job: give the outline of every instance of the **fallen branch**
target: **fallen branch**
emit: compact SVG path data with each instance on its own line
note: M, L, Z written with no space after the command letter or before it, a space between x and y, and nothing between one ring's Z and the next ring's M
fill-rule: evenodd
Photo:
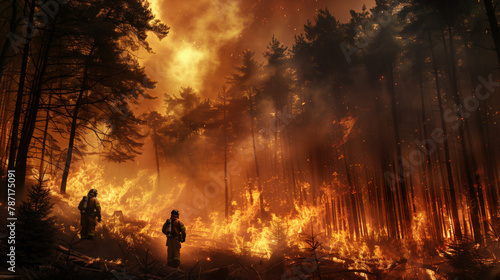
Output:
M285 262L285 260L284 260L282 261L281 261L275 264L266 270L264 273L266 273L270 271L276 267L277 266Z
M61 245L56 245L56 250L62 253L67 255L66 260L67 261L77 265L82 268L89 269L96 269L94 268L90 268L89 265L102 265L104 269L97 270L103 272L109 272L111 267L111 270L116 269L120 266L112 262L107 261L103 259L97 259L75 251L74 250L70 250Z
M193 272L195 268L199 265L199 260L194 267L190 270L187 276L187 279L189 280L192 272Z
M452 274L451 272L440 268L435 266L431 264L426 264L414 262L409 263L417 268L420 268L432 271L436 273L447 277ZM442 264L445 262L440 262L442 263L436 263L438 264Z
M408 260L404 258L401 259L392 263L389 267L387 271L388 272L390 272L398 266L402 264L404 264L408 262Z
M79 269L90 271L99 272L107 272L101 269L98 269L86 267L81 266Z
M166 276L165 279L169 279L169 277L177 273L182 273L176 270Z
M259 279L262 280L260 273L255 270L256 269L250 266L249 268L245 266L242 264L241 263L239 260L240 259L237 259L238 263L246 270L248 271L252 271L256 273Z
M67 248L61 245L57 245L56 248L59 251L63 253L68 254L71 256L76 257L82 259L88 260L92 259L92 258L88 256L81 253L76 252L72 250L71 251Z
M222 266L206 270L202 272L202 275L215 272L225 268L228 268L232 266L233 265L224 265L226 266Z
M322 273L322 275L327 275L337 273L361 273L374 276L378 278L380 278L380 275L367 270L356 269L354 270L343 270L333 271L326 273Z
M256 271L255 268L251 267L249 268L252 269L257 275L259 279L260 280L262 280L262 278L260 274L258 274L260 273Z
M240 265L241 266L246 270L249 271L251 270L249 269L242 264L241 263L238 258L237 261Z

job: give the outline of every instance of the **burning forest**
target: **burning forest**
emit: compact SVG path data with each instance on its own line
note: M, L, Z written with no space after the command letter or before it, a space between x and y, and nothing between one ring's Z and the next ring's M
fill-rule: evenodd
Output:
M7 225L1 229L2 279L469 279L500 279L500 165L500 96L500 28L496 1L447 0L431 1L405 0L350 1L336 0L297 1L209 0L179 2L152 0L96 1L10 1L0 2L0 156L1 216Z

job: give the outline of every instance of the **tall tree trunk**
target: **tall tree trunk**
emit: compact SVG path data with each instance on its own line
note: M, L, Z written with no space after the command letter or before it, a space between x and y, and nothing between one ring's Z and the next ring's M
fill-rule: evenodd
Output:
M304 182L302 169L301 166L301 157L299 156L298 147L297 145L294 145L294 156L296 161L297 171L297 181L298 185L297 188L299 200L299 204L300 206L304 205L304 201L306 200L306 196L303 192L303 190L301 182Z
M314 163L319 159L317 159L315 151L315 147L310 147L309 150L309 164L311 176L311 187L312 201L314 206L317 206L317 197L316 199L317 193L317 186L316 182L317 176L316 164ZM318 144L317 140L313 142Z
M324 218L325 223L326 233L327 236L331 236L331 215L329 201L328 196L325 202L325 213Z
M7 64L7 59L9 51L9 50L12 46L12 42L13 38L10 37L15 34L18 26L17 9L17 4L18 6L17 0L11 0L12 6L10 23L9 24L9 32L5 39L2 49L0 53L0 84L1 84L5 67ZM32 33L27 33L30 34Z
M442 243L442 236L440 230L441 226L438 219L439 208L437 207L437 203L435 191L435 187L432 172L433 170L432 161L430 148L427 142L424 145L425 153L424 151L426 164L423 171L424 178L423 179L426 184L425 189L425 198L430 197L430 210L429 216L431 216L433 220L434 226L433 226L438 243ZM425 109L424 86L422 75L422 71L419 71L420 93L421 110L422 124L422 131L421 135L425 142L429 138L427 130L427 122Z
M399 131L399 125L397 113L397 106L395 90L394 85L394 68L393 63L391 60L389 69L390 79L389 77L391 99L392 105L392 116L397 155L396 182L399 182L399 185L401 194L402 214L403 218L402 223L402 232L404 235L411 234L411 216L409 208L406 180L404 173L403 158L401 148L401 143Z
M285 194L287 199L288 205L291 206L293 205L293 200L292 193L290 190L290 186L287 175L287 167L286 158L287 160L285 141L286 143L285 134L285 129L283 128L281 135L281 139L280 152L281 156L282 176L282 182L284 185Z
M488 19L489 24L491 29L491 33L494 42L497 55L497 59L499 63L499 67L500 65L500 29L493 4L492 0L483 0L485 7Z
M22 111L22 104L23 100L25 83L26 77L28 58L30 50L30 44L34 26L33 22L33 18L35 9L35 2L34 0L30 2L29 8L30 10L28 18L28 23L25 41L24 44L19 83L17 94L16 102L12 124L10 145L9 154L8 170L14 170L17 164L16 162L16 158L18 150L18 137ZM24 186L19 184L18 189L22 194ZM6 192L7 188L5 186L4 193L4 199L6 199ZM17 177L20 179L19 175L15 177Z
M9 109L11 106L11 91L13 82L10 79L3 88L4 90L2 94L2 106L0 122L1 123L0 132L0 178L3 178L6 160L6 158L8 151L8 137Z
M483 185L479 176L478 167L477 162L474 156L471 156L472 163L472 167L474 171L474 177L475 185L477 188L477 193L478 197L481 220L483 221L483 228L487 238L488 237L487 233L489 232L489 223L487 218L486 207L484 197L483 189ZM469 150L473 152L472 141L469 128L466 130L468 141ZM464 120L464 125L466 126L468 122ZM489 205L490 209L493 205ZM462 140L465 142L465 139Z
M157 139L158 135L157 134L156 127L153 127L153 131L155 139L153 141L155 152L155 157L157 173L157 191L159 191L161 185L160 174L160 166L159 159L158 146Z
M338 227L337 220L338 222L337 214L334 197L332 195L330 198L331 208L332 214L331 212L332 218L332 231L334 232L338 232Z
M72 119L68 148L67 149L67 154L63 173L60 191L62 194L66 193L68 174L69 176L69 170L71 165L72 157L76 135L77 126L79 110L82 105L83 94L87 90L88 68L88 64L85 64L81 87L79 93L74 109ZM93 54L94 47L93 47L88 57L89 61Z
M290 133L286 130L284 130L283 137L283 144L285 154L288 155L287 160L288 158L289 165L289 169L290 181L293 193L293 197L292 202L293 204L297 199L297 195L295 175L295 170L293 161L293 157L291 152L290 141ZM290 205L293 206L294 204Z
M455 236L459 239L462 239L462 234L458 212L456 200L455 188L453 180L453 176L449 151L448 137L446 124L444 118L444 110L442 102L441 87L439 81L439 77L436 58L434 50L433 41L431 35L430 30L427 30L428 37L431 51L432 62L433 66L433 71L435 80L437 97L439 110L439 116L441 121L441 125L443 132L443 147L445 155L446 175L448 182L448 186L450 190L451 202L452 214L452 218Z
M490 214L492 218L492 222L495 228L500 227L499 207L499 203L498 190L496 184L498 177L496 174L497 166L494 147L491 143L490 136L490 132L488 120L488 106L483 104L483 108L486 108L484 113L482 109L478 111L478 120L484 128L482 137L483 143L483 152L485 156L485 160L487 173L488 188L490 209Z
M358 215L360 218L360 228L361 234L364 238L365 237L367 236L368 230L366 222L366 215L363 198L362 193L359 188L360 187L356 185L356 195L358 203L357 202L358 208Z
M33 134L36 126L42 92L43 83L46 69L49 62L49 53L52 45L52 41L54 33L54 22L49 32L47 42L42 42L43 46L37 67L39 68L34 77L30 94L30 101L28 104L27 115L24 121L18 150L16 162L17 182L19 186L24 187L27 169L27 161L30 144L33 137Z
M386 219L386 224L388 229L388 233L389 237L394 238L399 238L400 236L398 226L397 215L397 211L396 207L394 203L395 191L393 187L388 180L383 180L384 184L383 191L384 211ZM385 147L383 147L381 159L381 165L383 169L391 166L385 152Z
M383 230L386 231L386 236L393 238L398 238L399 234L398 232L395 207L393 203L394 190L390 184L390 179L386 175L389 173L385 173L390 167L389 160L387 159L388 155L385 138L386 133L383 133L385 127L383 118L382 117L382 112L379 95L380 91L376 85L372 77L369 82L373 100L374 100L374 106L377 117L377 126L375 133L379 135L380 139L377 144L380 152L378 155L373 154L374 159L378 157L380 160L380 169L382 176L377 176L378 181L377 184L381 186L376 190L381 192L377 194L379 199L378 204L379 217L380 217Z
M248 168L247 171L247 178L248 190L250 203L250 207L251 205L252 207L254 202L253 199L252 185L251 178L249 176L248 172Z
M361 238L360 231L360 226L357 208L358 208L357 201L357 193L353 182L351 173L348 162L347 161L347 157L345 147L345 142L342 146L343 160L346 174L346 178L348 183L350 194L350 207L349 212L352 218L352 225L354 228L354 233L356 234L356 238L359 240Z
M377 209L378 209L376 193L376 190L374 189L374 185L369 178L368 171L368 166L366 162L366 158L364 158L364 165L363 163L364 168L366 187L368 191L368 199L369 215L368 215L371 226L372 224L371 232L369 232L370 228L367 227L367 233L368 235L375 232L379 232L380 226L379 222Z
M469 153L465 140L464 124L463 124L460 116L458 116L457 121L460 122L459 131L459 135L462 146L462 157L463 159L467 182L467 186L469 193L469 203L471 214L472 226L473 224L474 239L476 243L483 243L481 231L479 207L478 198L474 184L474 179L472 175L475 171L471 169ZM460 97L458 87L458 80L456 68L455 49L453 39L453 35L451 23L448 23L448 30L450 49L449 55L451 70L451 79L454 104L460 107Z
M278 174L278 110L276 104L275 106L275 125L274 130L275 128L274 135L275 140L274 147L274 166L276 174Z
M479 131L479 138L483 153L483 167L486 171L485 174L484 183L486 187L486 197L488 204L488 212L492 218L492 222L495 226L498 222L497 216L498 208L497 190L491 186L495 186L495 180L494 171L497 167L496 158L490 158L491 151L488 139L489 138L488 123L488 114L483 113L488 110L487 106L478 101L478 108L475 112L475 126ZM474 68L475 62L473 49L469 45L471 42L467 39L465 29L461 24L460 26L460 30L463 46L465 50L465 55L466 61L469 71L469 76L471 87L472 88L475 83L477 72ZM474 138L470 136L470 130L466 129L468 138L469 148L472 152L473 149L472 142ZM477 171L475 175L478 186L478 192L482 192L482 185ZM483 223L486 231L489 227L486 217L486 212L482 210L483 212ZM479 168L475 159L473 157L473 169L478 170ZM480 207L484 208L484 202ZM470 122L467 120L466 125ZM480 195L480 203L482 199ZM471 94L474 94L473 90Z
M229 215L229 201L228 190L227 169L227 152L228 148L227 141L227 133L226 112L226 92L224 88L223 91L223 119L224 141L224 172L225 194L225 216L226 220L228 219Z
M39 170L39 174L40 180L43 180L43 178L46 172L45 172L44 168L46 147L46 143L48 132L48 127L50 116L50 108L52 96L52 94L49 94L49 100L48 100L46 116L45 122L44 133L42 143L42 148L40 161Z
M259 170L258 159L257 155L255 139L254 124L254 118L253 97L253 88L250 92L249 97L250 108L251 126L252 142L254 153L254 157L256 173L258 187L260 208L261 218L264 219L265 217L262 188Z

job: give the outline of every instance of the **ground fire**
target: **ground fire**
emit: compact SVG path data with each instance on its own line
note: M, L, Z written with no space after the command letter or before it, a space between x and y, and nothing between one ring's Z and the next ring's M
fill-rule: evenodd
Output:
M496 1L342 0L290 1L221 0L181 1L135 0L113 1L13 1L0 2L0 218L8 225L0 230L3 279L235 279L500 279L500 166L500 112L500 28Z

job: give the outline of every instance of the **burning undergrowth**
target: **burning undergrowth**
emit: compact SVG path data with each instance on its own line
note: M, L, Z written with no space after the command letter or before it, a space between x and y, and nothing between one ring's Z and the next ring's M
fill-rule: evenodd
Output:
M434 242L426 239L417 223L413 230L414 239L410 240L391 240L381 235L375 235L372 230L369 237L355 240L346 232L326 232L325 223L319 217L323 217L325 209L308 205L295 205L293 211L283 214L265 212L267 216L261 217L258 204L255 203L243 209L237 209L226 219L215 211L209 214L209 219L197 218L185 221L188 232L187 242L183 246L183 262L190 266L195 266L202 260L206 267L216 262L223 263L221 255L228 256L227 262L238 260L242 269L269 279L275 279L276 274L285 275L285 279L320 273L326 275L347 274L344 279L368 279L391 275L407 276L418 275L417 279L444 279L433 264L448 260L452 267L458 262L463 261L463 257L453 258L462 251L456 249L462 247L436 248ZM97 226L97 242L105 248L97 250L104 258L120 263L130 261L129 251L135 256L147 253L161 261L166 256L165 239L160 230L169 210L178 198L159 190L155 185L155 178L144 171L139 171L134 179L124 179L119 188L105 178L105 173L95 162L84 166L70 180L70 187L66 195L61 195L56 192L51 193L56 204L53 212L57 217L57 225L61 233L68 238L77 234L79 229L79 213L76 207L81 197L87 193L90 186L99 188L98 198L103 206L103 222ZM495 255L491 253L477 258L480 262L487 258L488 266L481 270L483 274L492 271L496 264ZM258 269L250 263L242 264L240 260L252 260L262 266ZM258 201L259 193L253 193L253 200ZM423 222L426 218L420 215L417 220ZM177 191L181 192L184 186L179 184ZM449 268L449 273L453 274L453 268Z

